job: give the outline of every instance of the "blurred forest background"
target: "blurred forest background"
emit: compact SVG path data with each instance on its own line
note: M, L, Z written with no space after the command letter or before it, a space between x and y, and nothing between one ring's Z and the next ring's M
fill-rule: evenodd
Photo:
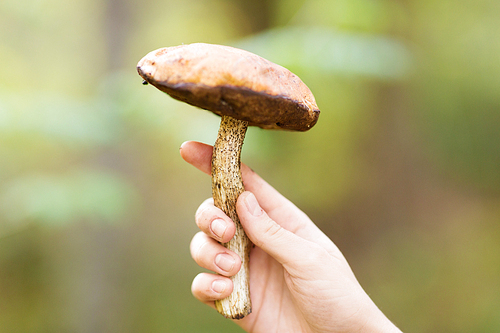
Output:
M184 43L203 42L231 45L252 51L292 70L311 88L322 111L318 124L308 133L292 133L249 128L242 159L303 210L341 247L362 285L388 317L406 332L500 332L500 2L494 0L145 0L1 0L0 5L0 233L0 332L240 332L239 328L190 296L190 281L201 269L189 258L189 241L195 232L194 211L210 193L210 179L182 161L177 150L186 139L214 143L220 119L214 115L177 102L152 87L142 85L135 68L139 59L156 48Z

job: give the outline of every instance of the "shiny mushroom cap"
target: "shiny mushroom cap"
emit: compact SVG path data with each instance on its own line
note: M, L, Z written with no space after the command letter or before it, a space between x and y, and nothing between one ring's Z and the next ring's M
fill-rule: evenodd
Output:
M284 68L250 52L227 46L198 43L158 49L147 54L137 65L137 70L144 80L174 98L198 107L209 110L221 116L227 115L240 120L248 121L249 125L257 126L268 129L283 129L299 131L306 131L316 124L320 112L313 95L307 86L294 74Z

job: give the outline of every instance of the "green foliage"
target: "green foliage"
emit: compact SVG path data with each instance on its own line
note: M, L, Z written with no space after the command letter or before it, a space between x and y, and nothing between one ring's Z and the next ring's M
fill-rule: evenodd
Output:
M25 221L35 221L41 223L54 224L73 223L82 219L109 222L118 222L128 219L126 215L131 213L132 209L137 206L134 189L122 179L111 173L98 172L87 170L71 170L65 175L32 175L18 178L4 185L4 189L0 196L0 210L6 222L15 223L21 223Z
M377 303L405 332L496 332L500 329L498 281L500 222L500 68L499 55L500 15L496 0L416 0L401 2L382 0L276 0L249 2L240 0L134 1L58 0L24 1L0 1L0 164L0 332L235 332L235 326L192 298L189 283L199 270L189 257L188 243L197 230L192 218L198 204L210 194L210 179L182 162L177 149L186 139L214 143L219 118L174 100L152 88L142 86L134 65L148 52L159 47L195 42L229 44L249 50L291 69L310 86L322 112L317 126L305 133L275 132L249 128L242 159L307 213L343 250L364 287ZM251 16L248 9L263 11Z
M405 78L411 69L411 54L404 44L396 39L381 35L337 31L331 28L314 26L291 26L267 31L263 33L246 39L237 43L239 47L251 51L297 72L307 72L311 75L325 74L346 77L354 77L358 76L370 78L391 80Z

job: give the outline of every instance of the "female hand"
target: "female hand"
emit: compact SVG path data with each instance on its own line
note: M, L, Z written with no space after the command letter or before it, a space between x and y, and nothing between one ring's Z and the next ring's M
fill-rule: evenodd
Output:
M237 213L248 236L255 245L250 254L250 289L253 310L251 314L235 322L248 332L400 332L375 305L359 284L341 252L335 245L306 215L246 166L242 164L242 177L246 191L237 200ZM193 259L202 267L218 274L201 273L192 282L192 292L196 298L214 308L214 300L226 298L232 292L232 282L228 277L237 273L241 263L237 255L223 247L219 242L227 242L233 237L235 229L233 222L219 209L213 205L213 200L209 199L202 203L196 213L196 222L201 231L194 236L190 246ZM210 175L212 147L201 143L187 142L181 146L181 156L189 163Z

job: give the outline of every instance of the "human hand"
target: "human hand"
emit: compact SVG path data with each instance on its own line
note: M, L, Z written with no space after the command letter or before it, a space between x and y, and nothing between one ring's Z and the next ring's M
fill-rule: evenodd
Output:
M242 164L241 171L246 191L238 197L237 212L245 232L255 245L250 254L250 287L253 311L247 317L234 321L248 332L400 332L375 305L359 284L341 252L335 245L306 215L246 166ZM190 246L193 259L202 267L218 274L201 273L192 281L192 294L201 301L214 307L214 300L226 298L232 291L232 282L228 277L237 273L241 264L240 258L219 243L228 241L233 237L235 229L233 222L219 209L213 205L213 200L209 199L202 203L196 213L196 222L201 231L194 236ZM181 156L189 163L210 175L212 147L198 142L186 142L181 147Z

